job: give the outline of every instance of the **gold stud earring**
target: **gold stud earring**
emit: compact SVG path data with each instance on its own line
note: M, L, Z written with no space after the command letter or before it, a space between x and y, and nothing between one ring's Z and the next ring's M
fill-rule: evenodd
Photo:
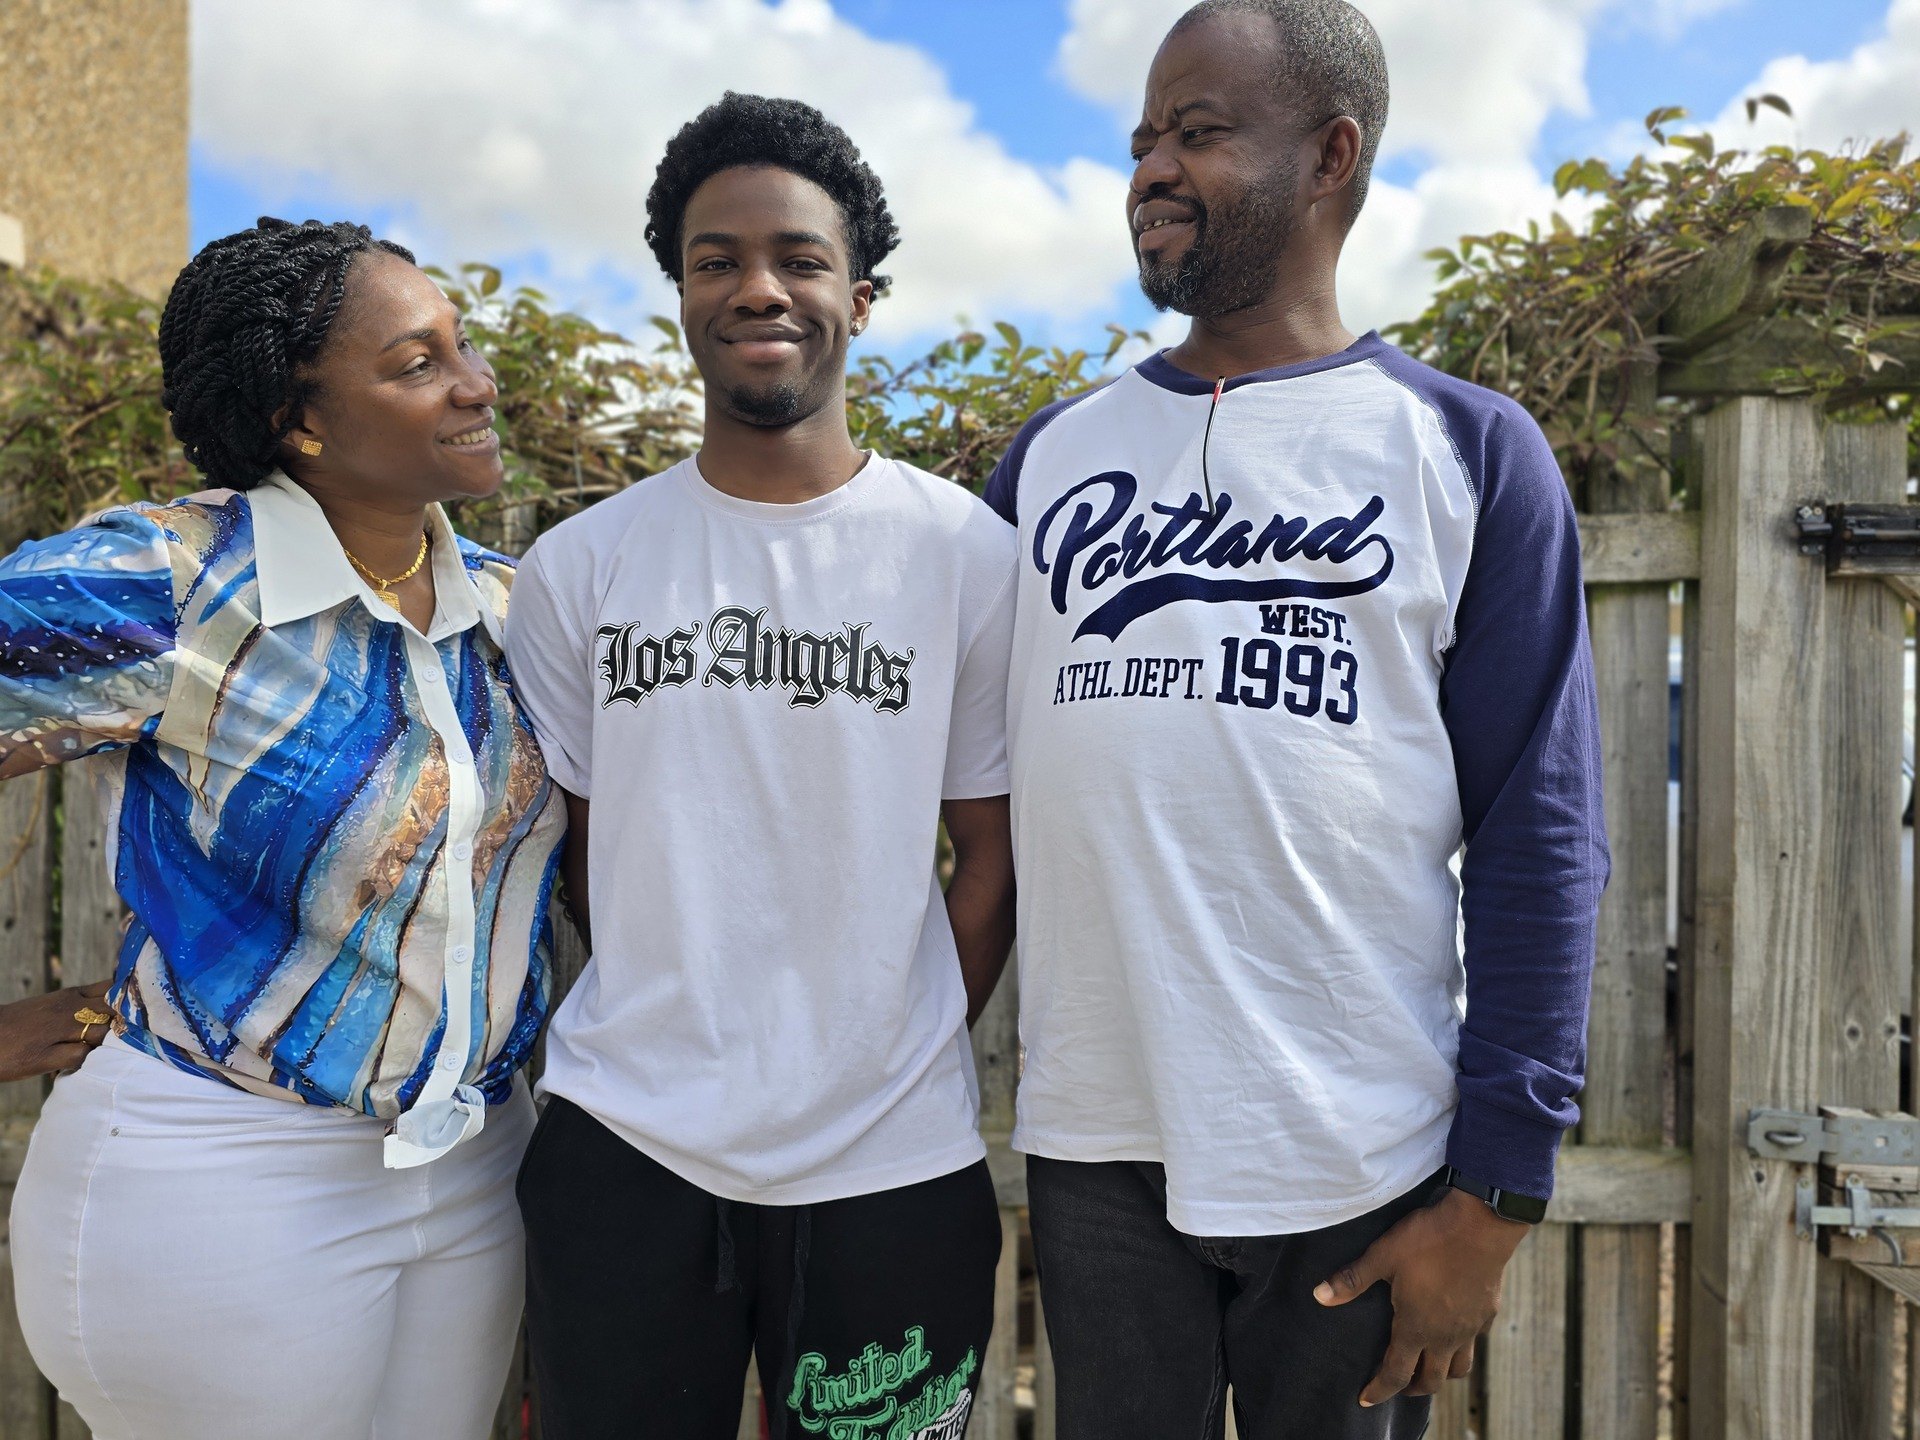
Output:
M310 456L317 456L323 450L323 442L310 439L300 442L299 448L303 454Z

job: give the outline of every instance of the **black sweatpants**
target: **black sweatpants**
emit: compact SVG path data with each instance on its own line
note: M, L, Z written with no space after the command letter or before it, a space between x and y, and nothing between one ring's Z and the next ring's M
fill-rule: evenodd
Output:
M1406 1215L1444 1193L1437 1175L1369 1214L1317 1231L1277 1236L1193 1238L1167 1222L1164 1167L1144 1162L1072 1162L1028 1156L1029 1204L1045 1321L1054 1359L1059 1440L1220 1440L1229 1386L1242 1440L1416 1440L1427 1430L1431 1399L1401 1395L1364 1410L1357 1399L1385 1356L1393 1318L1390 1291L1383 1283L1341 1307L1321 1307L1311 1293Z
M1000 1231L995 1197L985 1162L917 1185L808 1206L771 1206L724 1201L689 1183L626 1143L585 1111L557 1097L548 1102L522 1163L517 1192L527 1232L529 1344L545 1440L735 1440L748 1356L757 1355L774 1440L829 1434L887 1440L957 1440L964 1434L990 1330Z

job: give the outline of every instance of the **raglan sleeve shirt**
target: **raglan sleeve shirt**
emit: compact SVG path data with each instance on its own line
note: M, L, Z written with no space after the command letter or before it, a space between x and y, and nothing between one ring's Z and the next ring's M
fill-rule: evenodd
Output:
M1578 1119L1598 900L1608 878L1596 696L1573 506L1552 449L1532 418L1510 401L1463 385L1429 394L1477 493L1478 519L1440 686L1440 702L1457 773L1465 844L1462 878L1466 1012L1458 1052L1458 1106L1447 1145L1449 1162L1475 1181L1539 1198L1550 1196L1558 1141Z
M550 577L545 563L552 545L536 544L519 564L506 626L505 649L517 696L529 716L555 782L576 797L590 798L592 783L593 687L590 681L594 639L587 621L575 614L578 585L561 592Z

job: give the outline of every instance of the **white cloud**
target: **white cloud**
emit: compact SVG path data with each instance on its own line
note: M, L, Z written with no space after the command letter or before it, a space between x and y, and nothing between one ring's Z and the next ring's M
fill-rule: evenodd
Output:
M1920 0L1891 0L1883 34L1857 47L1843 59L1816 62L1795 54L1772 60L1709 126L1719 143L1756 147L1780 142L1833 150L1852 142L1871 141L1901 132L1920 133ZM1747 122L1744 97L1778 94L1790 103L1795 114L1790 118L1763 106L1755 123Z
M836 16L826 0L452 0L428 5L356 0L193 0L193 136L207 157L270 193L311 193L316 178L346 204L398 206L427 253L449 260L543 252L560 274L584 285L610 269L639 280L644 305L671 310L673 297L644 242L644 196L667 138L726 88L805 98L845 127L882 177L906 240L886 266L897 286L875 315L880 340L946 326L956 314L1023 312L1064 319L1108 312L1133 266L1121 215L1124 176L1087 159L1047 173L1008 155L922 50L873 38Z
M1340 285L1343 319L1361 329L1410 318L1424 308L1433 288L1432 264L1422 257L1433 247L1454 244L1460 236L1547 220L1556 207L1551 187L1529 159L1545 121L1556 111L1585 115L1590 105L1584 79L1590 31L1610 0L1476 0L1467 24L1461 7L1424 0L1358 0L1358 6L1377 27L1387 54L1393 95L1382 155L1424 158L1428 162L1410 185L1376 179L1341 262ZM1071 27L1060 48L1057 67L1070 86L1113 111L1117 123L1129 128L1137 121L1146 70L1167 28L1190 0L1070 0ZM1673 19L1738 0L1662 0Z
M1469 24L1461 7L1424 0L1359 0L1358 7L1378 29L1388 58L1393 96L1383 153L1411 153L1483 163L1526 156L1547 116L1557 109L1585 115L1589 104L1584 79L1589 23L1601 0L1475 0ZM1069 0L1070 27L1057 55L1060 73L1077 92L1113 110L1118 124L1129 129L1138 119L1145 78L1153 55L1173 20L1189 8L1190 0Z
M1624 23L1634 28L1651 32L1665 39L1675 39L1697 20L1743 5L1747 0L1650 0L1633 0L1633 4L1615 5Z
M1347 244L1339 278L1343 315L1351 326L1364 329L1414 317L1425 307L1433 288L1433 265L1423 257L1436 246L1454 246L1463 234L1523 228L1527 220L1550 216L1556 204L1551 186L1525 161L1505 164L1435 166L1409 186L1376 184Z

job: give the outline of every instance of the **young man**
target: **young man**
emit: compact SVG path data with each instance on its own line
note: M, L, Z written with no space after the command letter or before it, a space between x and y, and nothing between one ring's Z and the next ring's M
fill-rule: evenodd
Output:
M565 880L578 918L590 921L593 960L553 1021L543 1088L549 1099L519 1179L529 1256L529 1331L545 1434L557 1440L732 1440L749 1352L756 1351L775 1433L955 1440L963 1434L990 1326L999 1219L978 1133L967 1024L988 996L1011 942L1012 882L1004 735L1014 538L982 503L954 484L854 448L845 418L845 356L887 279L874 270L898 241L877 180L843 133L800 103L728 94L670 142L648 200L650 244L681 291L683 330L706 387L699 454L562 524L535 545L521 567L507 644L514 675L570 811ZM956 865L944 897L935 875L936 830L945 816Z
M1028 1153L1031 1211L1065 1440L1218 1434L1229 1384L1245 1440L1419 1435L1434 1388L1469 1367L1473 1338L1491 1321L1504 1266L1549 1196L1557 1140L1576 1115L1595 911L1606 874L1597 729L1573 511L1549 445L1517 406L1343 329L1335 302L1335 264L1362 198L1387 107L1385 60L1369 23L1341 0L1206 0L1177 23L1151 66L1127 205L1145 291L1193 320L1186 339L1091 396L1043 411L1024 429L989 485L989 501L1018 526L1021 570L1010 703L1025 1065L1014 1145ZM1461 884L1448 863L1465 840Z

